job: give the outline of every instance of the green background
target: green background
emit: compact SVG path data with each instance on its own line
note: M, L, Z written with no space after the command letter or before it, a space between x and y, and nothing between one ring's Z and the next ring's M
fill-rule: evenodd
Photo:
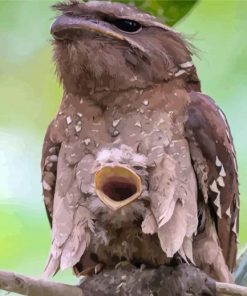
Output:
M62 93L61 87L57 83L52 62L49 29L55 13L49 8L54 1L0 1L0 268L37 276L41 275L47 256L50 244L50 231L42 201L40 178L40 162L42 142L47 125L56 113ZM247 244L247 181L247 156L246 152L247 138L247 100L246 96L247 90L247 1L223 1L205 0L199 1L191 8L194 1L141 1L137 0L138 4L160 16L165 14L168 22L173 23L190 8L190 12L176 23L175 28L189 37L194 45L199 49L198 56L194 59L202 84L203 92L213 97L226 113L233 132L238 158L241 196L240 235L240 250ZM55 279L72 283L78 281L71 275L71 271L59 272Z

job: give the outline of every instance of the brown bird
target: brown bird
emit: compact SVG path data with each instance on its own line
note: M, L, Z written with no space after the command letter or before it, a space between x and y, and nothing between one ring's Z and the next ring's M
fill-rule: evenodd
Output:
M64 88L64 95L57 115L48 128L43 146L42 175L44 198L48 216L52 227L52 245L45 273L47 277L72 266L77 275L88 275L104 266L115 266L124 260L138 266L142 264L153 267L171 263L173 258L194 264L218 280L232 282L231 272L235 264L237 243L239 199L236 158L232 138L227 121L223 113L212 99L200 92L200 86L189 45L179 33L161 23L154 17L125 4L92 1L88 3L68 2L53 6L60 13L51 27L57 72Z

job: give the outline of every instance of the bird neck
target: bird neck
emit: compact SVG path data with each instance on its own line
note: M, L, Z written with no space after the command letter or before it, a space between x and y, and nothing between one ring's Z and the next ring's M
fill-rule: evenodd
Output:
M148 103L147 100L152 100L153 96L154 97L162 98L165 94L176 94L177 90L181 89L185 90L186 86L185 82L181 79L175 79L161 83L153 84L153 85L142 89L138 88L129 88L124 90L118 91L113 91L109 89L97 92L91 93L80 94L71 92L69 93L65 92L63 97L62 106L67 109L70 104L76 108L82 103L89 108L93 106L98 108L103 111L107 110L110 106L117 106L123 109L131 105L135 105L143 102L144 105Z

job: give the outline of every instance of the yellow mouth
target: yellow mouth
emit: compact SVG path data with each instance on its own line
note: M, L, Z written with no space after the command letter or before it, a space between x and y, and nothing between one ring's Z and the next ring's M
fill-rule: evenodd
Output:
M95 184L96 192L98 196L104 204L113 210L117 210L127 205L135 200L140 196L141 192L141 180L139 176L133 171L126 167L122 166L117 166L113 167L109 166L105 166L96 172L95 179Z

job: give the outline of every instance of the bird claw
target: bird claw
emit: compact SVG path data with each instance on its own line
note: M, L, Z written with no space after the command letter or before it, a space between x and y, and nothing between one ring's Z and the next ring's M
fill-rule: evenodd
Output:
M104 264L100 263L98 263L94 268L94 273L97 274L101 272L103 270Z
M115 269L133 269L133 265L128 261L121 261L115 265Z
M104 264L100 263L99 262L98 264L91 266L85 269L80 272L77 272L75 268L74 267L74 271L77 277L81 277L82 278L94 275L95 274L97 274L101 272L104 266Z

